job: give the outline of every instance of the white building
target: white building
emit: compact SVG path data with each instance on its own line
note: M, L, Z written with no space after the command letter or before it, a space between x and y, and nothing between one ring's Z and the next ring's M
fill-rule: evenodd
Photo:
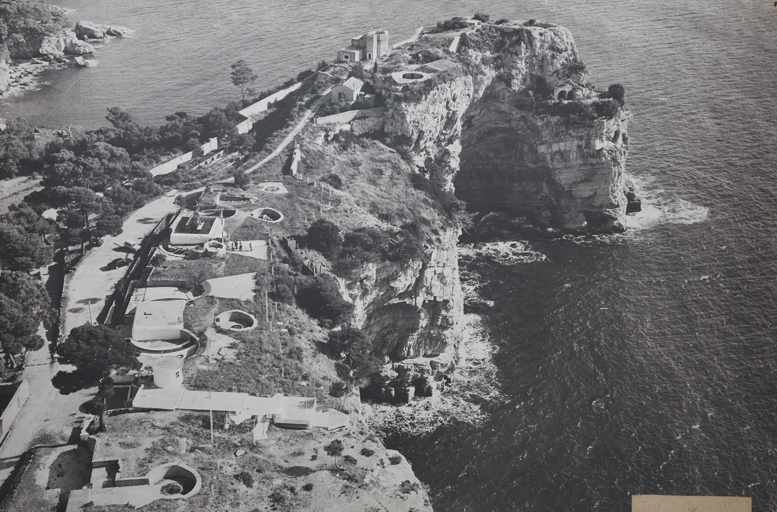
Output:
M364 83L363 81L355 77L349 77L346 81L332 89L330 99L331 103L346 103L350 104L356 101L358 98Z
M389 37L387 30L376 30L363 35L352 38L350 45L338 51L337 60L341 62L355 62L364 61L375 62L380 58L389 54L390 48L388 39Z
M195 212L181 211L171 225L170 245L201 245L211 240L223 241L223 230L224 224L223 219L219 216L202 216Z
M137 305L132 328L132 339L136 341L167 340L177 340L181 338L184 326L183 315L187 300L157 300L159 301L142 302Z

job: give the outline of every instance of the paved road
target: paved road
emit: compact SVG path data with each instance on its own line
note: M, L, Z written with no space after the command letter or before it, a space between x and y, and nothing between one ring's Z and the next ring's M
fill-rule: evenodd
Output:
M62 439L67 439L76 423L79 406L94 394L95 389L85 390L68 395L62 395L51 385L51 378L60 370L67 370L73 367L58 364L51 356L48 342L42 349L28 354L24 375L30 386L30 397L13 424L7 438L0 448L0 482L5 482L10 475L16 463L39 432L47 431L61 434ZM124 274L126 267L112 271L101 270L108 262L123 254L112 249L126 240L136 242L141 240L165 214L175 210L174 197L162 197L151 202L135 212L125 221L122 234L117 237L105 237L103 245L91 250L82 261L66 285L67 304L63 296L64 335L73 328L90 321L89 308L91 303L93 319L104 306L106 296L110 295L114 285Z
M244 171L247 174L254 172L267 162L271 160L283 151L293 140L296 136L304 127L309 120L313 113L318 107L322 101L326 99L331 91L332 87L329 87L323 92L321 96L310 109L306 110L301 120L274 151L272 153L256 164Z

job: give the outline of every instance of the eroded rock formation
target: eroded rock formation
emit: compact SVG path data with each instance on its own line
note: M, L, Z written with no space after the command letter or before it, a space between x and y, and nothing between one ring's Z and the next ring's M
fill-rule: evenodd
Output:
M627 202L623 176L628 145L627 127L630 113L587 82L584 66L568 30L553 25L484 25L463 35L457 54L419 44L408 46L403 53L393 56L385 72L376 78L377 88L389 99L384 130L398 143L412 150L420 167L430 161L446 169L448 178L454 180L456 192L474 210L501 210L531 218L537 224L575 231L613 232L621 230ZM558 100L558 91L574 91L572 100ZM405 71L421 79L398 81Z

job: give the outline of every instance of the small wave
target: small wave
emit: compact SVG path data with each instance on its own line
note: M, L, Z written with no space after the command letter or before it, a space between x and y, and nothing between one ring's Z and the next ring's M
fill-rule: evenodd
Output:
M547 257L543 254L532 249L527 242L519 241L501 241L497 242L493 242L469 244L463 244L459 246L459 253L460 257L471 258L486 258L502 265L509 266L525 263L547 261Z
M655 188L652 179L644 177L631 177L638 194L642 199L642 212L627 215L624 223L627 229L632 230L648 229L663 224L675 224L688 225L703 222L709 217L709 208L692 203L684 199L670 194L660 188Z

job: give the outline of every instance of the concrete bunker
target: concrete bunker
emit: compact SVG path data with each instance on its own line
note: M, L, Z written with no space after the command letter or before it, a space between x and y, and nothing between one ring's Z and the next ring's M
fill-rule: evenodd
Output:
M276 209L269 207L261 207L251 212L251 216L258 219L266 222L275 223L282 221L284 219L284 215Z
M216 327L222 330L235 331L242 331L254 329L257 325L257 320L255 316L240 310L229 310L218 315L215 320Z
M422 72L414 69L407 69L395 72L391 74L391 76L397 84L409 84L427 80L433 76L433 74L429 73Z
M212 240L204 244L203 249L208 254L216 256L222 256L226 255L227 249L225 243L214 240Z
M257 192L260 192L276 194L284 194L289 192L282 182L265 182L257 185Z
M183 374L182 369L184 357L160 357L155 360L151 364L153 372L154 385L160 388L178 388L183 386Z
M163 499L174 499L187 498L199 492L202 485L202 478L196 470L182 463L167 463L153 469L147 474L147 478L151 486L155 487L159 487Z

